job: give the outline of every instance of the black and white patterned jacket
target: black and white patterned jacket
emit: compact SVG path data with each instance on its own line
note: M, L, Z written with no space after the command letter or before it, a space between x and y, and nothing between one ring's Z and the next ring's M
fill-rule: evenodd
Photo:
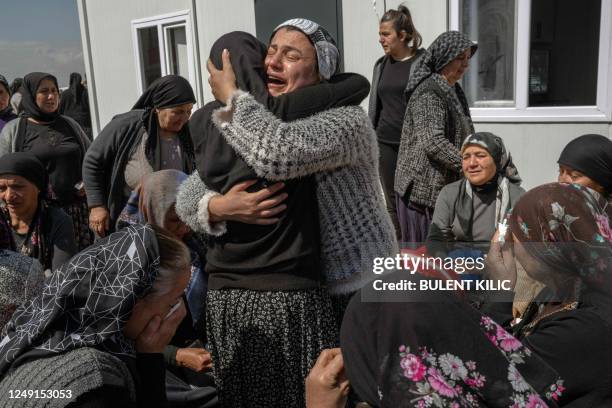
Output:
M460 148L464 139L474 130L466 100L459 85L451 87L441 75L436 73L425 80L416 88L408 103L403 125L395 178L395 191L407 201L423 206L434 208L438 194L444 186L459 179L461 175L461 163Z

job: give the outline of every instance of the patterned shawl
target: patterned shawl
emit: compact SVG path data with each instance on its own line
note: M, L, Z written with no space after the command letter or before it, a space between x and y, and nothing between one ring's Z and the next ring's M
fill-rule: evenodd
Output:
M579 278L587 289L612 296L612 228L610 222L610 204L602 196L593 194L590 189L574 184L550 183L533 189L526 193L516 204L509 219L509 223L511 230L518 240L531 255L548 266L555 275L547 277L557 282L573 278Z
M56 271L47 283L41 295L19 307L6 327L7 334L0 343L0 376L31 358L40 358L81 347L91 346L115 354L130 355L134 353L133 343L123 336L122 331L137 300L145 296L152 286L159 269L159 252L154 231L150 226L129 226L105 238L78 254Z

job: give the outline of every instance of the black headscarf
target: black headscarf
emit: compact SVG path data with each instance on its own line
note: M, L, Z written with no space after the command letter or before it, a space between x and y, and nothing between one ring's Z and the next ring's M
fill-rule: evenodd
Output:
M26 237L21 247L16 248L11 235L10 239L11 245L16 251L33 258L38 259L44 269L51 269L53 259L52 247L49 243L49 232L51 221L47 214L47 204L44 200L47 190L47 176L45 168L41 161L34 155L28 152L14 152L2 156L0 160L0 175L7 174L13 174L23 177L35 185L40 190L37 209L27 231ZM6 208L1 216L8 220L10 216Z
M224 192L238 182L250 179L257 179L256 175L236 153L226 141L212 121L212 112L223 106L218 100L209 103L195 113L190 122L190 127L194 134L207 136L194 138L195 154L197 167L201 178L205 181L207 185L217 191ZM217 69L222 69L222 52L224 48L230 50L230 60L235 73L238 88L249 92L260 102L267 106L269 96L267 91L264 61L267 50L266 46L249 33L236 31L221 36L211 47L210 58Z
M145 149L146 156L155 171L161 170L161 149L158 148L159 144L158 123L157 116L155 113L155 109L171 108L172 107L196 102L195 96L192 87L186 79L180 76L174 75L167 75L154 81L141 96L132 108L132 110L143 109L144 111L142 119L147 131L148 137ZM184 125L177 136L179 140L183 157L183 170L189 174L193 170L194 156L193 143L190 134L188 125Z
M23 83L23 78L15 78L12 82L10 86L10 91L11 95L14 94L19 91L20 93L20 89Z
M612 141L604 136L596 134L585 134L569 142L562 152L558 160L558 164L567 166L582 173L602 186L605 190L607 194L612 194Z
M23 112L26 117L30 117L41 122L51 122L57 119L59 115L57 111L50 113L43 112L36 103L36 98L37 90L43 80L48 79L54 83L59 93L59 89L56 77L48 73L38 72L33 72L26 75L24 78L22 86L22 99L21 104L23 108Z
M0 162L0 175L9 174L17 175L23 177L35 185L43 194L47 188L45 167L42 163L34 154L27 152L13 152L2 156Z
M167 75L154 81L141 96L131 110L139 109L168 108L184 104L196 102L195 96L192 87L186 79L180 76L174 75Z
M6 108L0 110L0 120L7 122L18 117L13 112L10 102L10 97L12 94L11 89L8 82L4 76L0 75L0 86L4 86L9 97L9 102Z
M75 103L78 104L81 102L83 92L85 88L82 84L82 78L79 73L73 72L70 76L69 87L70 91Z
M154 230L149 225L132 225L103 239L80 253L54 272L42 295L22 305L15 313L7 326L7 334L0 343L0 376L30 358L40 358L82 347L94 347L114 354L125 355L134 355L133 343L124 337L122 331L132 312L135 303L149 292L159 271L159 250Z

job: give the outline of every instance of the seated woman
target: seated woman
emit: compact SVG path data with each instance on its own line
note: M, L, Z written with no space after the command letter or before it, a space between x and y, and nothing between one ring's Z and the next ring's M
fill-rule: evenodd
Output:
M44 276L41 265L37 260L15 252L2 249L0 249L0 333L19 305L33 298L41 293L44 281Z
M150 174L144 177L138 189L132 193L125 208L119 216L117 224L117 231L129 225L140 224L150 224L163 228L169 232L177 239L186 244L190 251L191 259L191 277L186 292L188 316L185 320L187 324L183 325L173 340L171 345L167 346L165 353L167 363L176 366L186 367L200 373L211 366L210 353L202 348L187 347L198 339L198 335L203 335L205 326L205 307L207 283L208 277L204 270L206 253L205 244L197 234L193 234L188 226L179 219L175 211L176 196L181 183L187 179L187 175L177 170L162 170ZM206 344L205 338L200 338L201 343Z
M497 225L505 218L506 214L515 204L524 191L520 186L521 179L501 138L489 132L478 132L467 137L463 143L461 150L463 175L464 179L454 182L443 187L437 199L432 221L427 241L489 242L497 229Z
M559 168L558 182L562 182L579 184L590 188L603 195L610 201L612 201L612 141L604 136L593 134L587 134L579 137L569 142L563 150L558 160Z
M342 328L341 344L347 376L355 392L373 407L475 406L504 407L514 406L537 407L555 406L596 407L610 406L612 402L612 378L609 374L612 358L612 237L605 199L596 198L580 186L554 183L538 187L524 194L516 204L509 218L509 231L502 246L495 235L491 247L487 269L491 278L516 280L515 259L521 263L529 275L547 286L549 296L533 303L520 324L509 328L510 304L506 302L491 303L484 309L489 315L482 314L450 292L439 293L440 302L388 303L363 302L356 295L349 306Z
M4 407L14 406L15 390L58 390L58 392L38 394L37 404L52 403L57 407L75 406L162 407L166 400L164 384L165 369L162 353L186 313L181 297L189 279L189 253L185 245L160 228L148 226L136 225L115 233L75 256L72 260L54 273L44 293L18 309L7 326L7 333L0 343L0 398ZM59 390L65 390L59 398Z
M10 224L10 238L4 240L3 249L9 249L37 259L45 270L55 270L70 259L77 251L72 219L60 208L53 206L49 206L45 200L47 188L45 169L42 163L33 154L24 152L16 152L3 155L0 160L0 218L4 218L4 222Z

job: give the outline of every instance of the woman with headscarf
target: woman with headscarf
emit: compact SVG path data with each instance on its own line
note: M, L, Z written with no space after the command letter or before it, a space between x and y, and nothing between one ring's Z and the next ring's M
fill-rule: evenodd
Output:
M575 183L588 187L603 195L610 201L612 201L612 141L608 138L602 135L592 134L585 134L569 142L563 150L558 160L559 168L558 182Z
M174 169L189 174L195 169L193 145L187 125L195 99L192 87L186 79L175 75L168 75L154 81L134 105L131 111L117 116L102 130L88 151L83 164L83 175L90 212L90 226L100 237L115 230L115 224L131 193L139 184L146 174L165 169Z
M494 237L487 265L488 277L493 280L507 280L511 285L516 279L515 260L521 263L529 275L547 286L546 294L533 302L520 323L510 328L511 312L510 303L499 301L512 299L514 293L503 292L496 301L486 304L481 313L448 292L437 292L438 302L390 303L362 303L357 296L349 307L342 329L341 341L347 375L355 392L373 407L422 406L481 406L498 407L521 406L529 407L562 406L591 407L608 406L612 401L612 378L608 375L612 357L612 233L606 207L610 204L581 186L554 183L538 187L524 194L516 204L508 220L508 234Z
M12 120L17 118L17 116L14 112L10 103L11 93L10 88L8 82L4 76L0 75L0 132L6 123Z
M5 219L5 224L10 226L10 234L5 241L3 249L9 249L37 259L45 270L54 270L69 260L77 251L72 220L62 209L49 205L46 200L46 179L45 168L39 159L31 153L23 152L15 152L2 156L0 160L0 199L2 203L0 210L0 218Z
M69 88L61 94L59 109L59 113L72 118L80 125L87 135L91 138L91 118L87 90L82 83L82 76L78 73L74 72L70 74Z
M57 112L59 100L57 81L55 77L47 73L35 72L26 75L22 86L23 98L22 103L23 111L19 119L9 122L0 133L0 156L12 152L29 152L37 156L45 166L48 177L48 187L44 187L47 202L51 205L62 208L73 220L75 239L79 250L91 244L93 237L88 225L89 214L82 181L81 166L90 142L78 124L71 118L61 115Z
M488 132L476 132L465 139L461 148L463 179L444 186L438 196L427 241L464 242L489 242L497 229L498 224L504 220L507 213L525 191L520 186L521 179L509 153L500 137Z
M437 197L442 187L460 178L461 172L461 156L459 150L465 138L474 132L467 100L459 82L468 66L468 62L478 47L461 32L450 31L440 35L431 45L421 59L407 86L405 94L409 102L404 119L395 178L395 191L397 195L397 209L403 242L423 242L427 235Z
M284 184L271 181L279 179L262 177L224 137L222 130L213 120L213 112L224 105L217 101L207 105L195 114L190 125L196 137L199 174L192 175L182 186L177 202L177 213L195 230L201 230L210 235L207 263L210 278L207 302L207 328L216 380L224 406L303 406L304 379L322 349L333 346L337 340L337 329L328 293L321 285L322 278L319 267L319 229L314 178L309 175L284 182L285 192L274 196ZM333 106L356 105L368 94L367 80L355 74L333 75L338 68L337 51L328 34L316 23L300 20L309 23L309 36L299 29L293 29L290 35L300 36L300 31L306 36L302 44L319 39L313 52L321 61L308 59L310 72L316 69L322 81L317 84L272 97L266 88L266 47L250 34L237 32L224 35L213 46L210 57L217 69L223 68L222 51L227 48L231 53L225 62L233 65L238 87L250 91L255 99L286 120L303 118ZM254 217L235 218L226 222L208 223L208 200L217 195L216 190L238 207L249 201L263 201L263 206L253 212ZM279 80L270 86L277 90ZM271 387L282 391L270 392ZM380 212L386 215L383 205Z
M15 313L6 328L6 334L0 343L0 395L3 407L19 407L22 399L15 399L15 390L57 390L52 392L37 395L37 403L52 403L58 407L75 406L162 407L166 400L164 382L165 371L162 352L186 313L181 297L189 279L189 255L186 247L162 229L146 226L131 226L100 241L78 255L54 273L43 294L21 306Z

